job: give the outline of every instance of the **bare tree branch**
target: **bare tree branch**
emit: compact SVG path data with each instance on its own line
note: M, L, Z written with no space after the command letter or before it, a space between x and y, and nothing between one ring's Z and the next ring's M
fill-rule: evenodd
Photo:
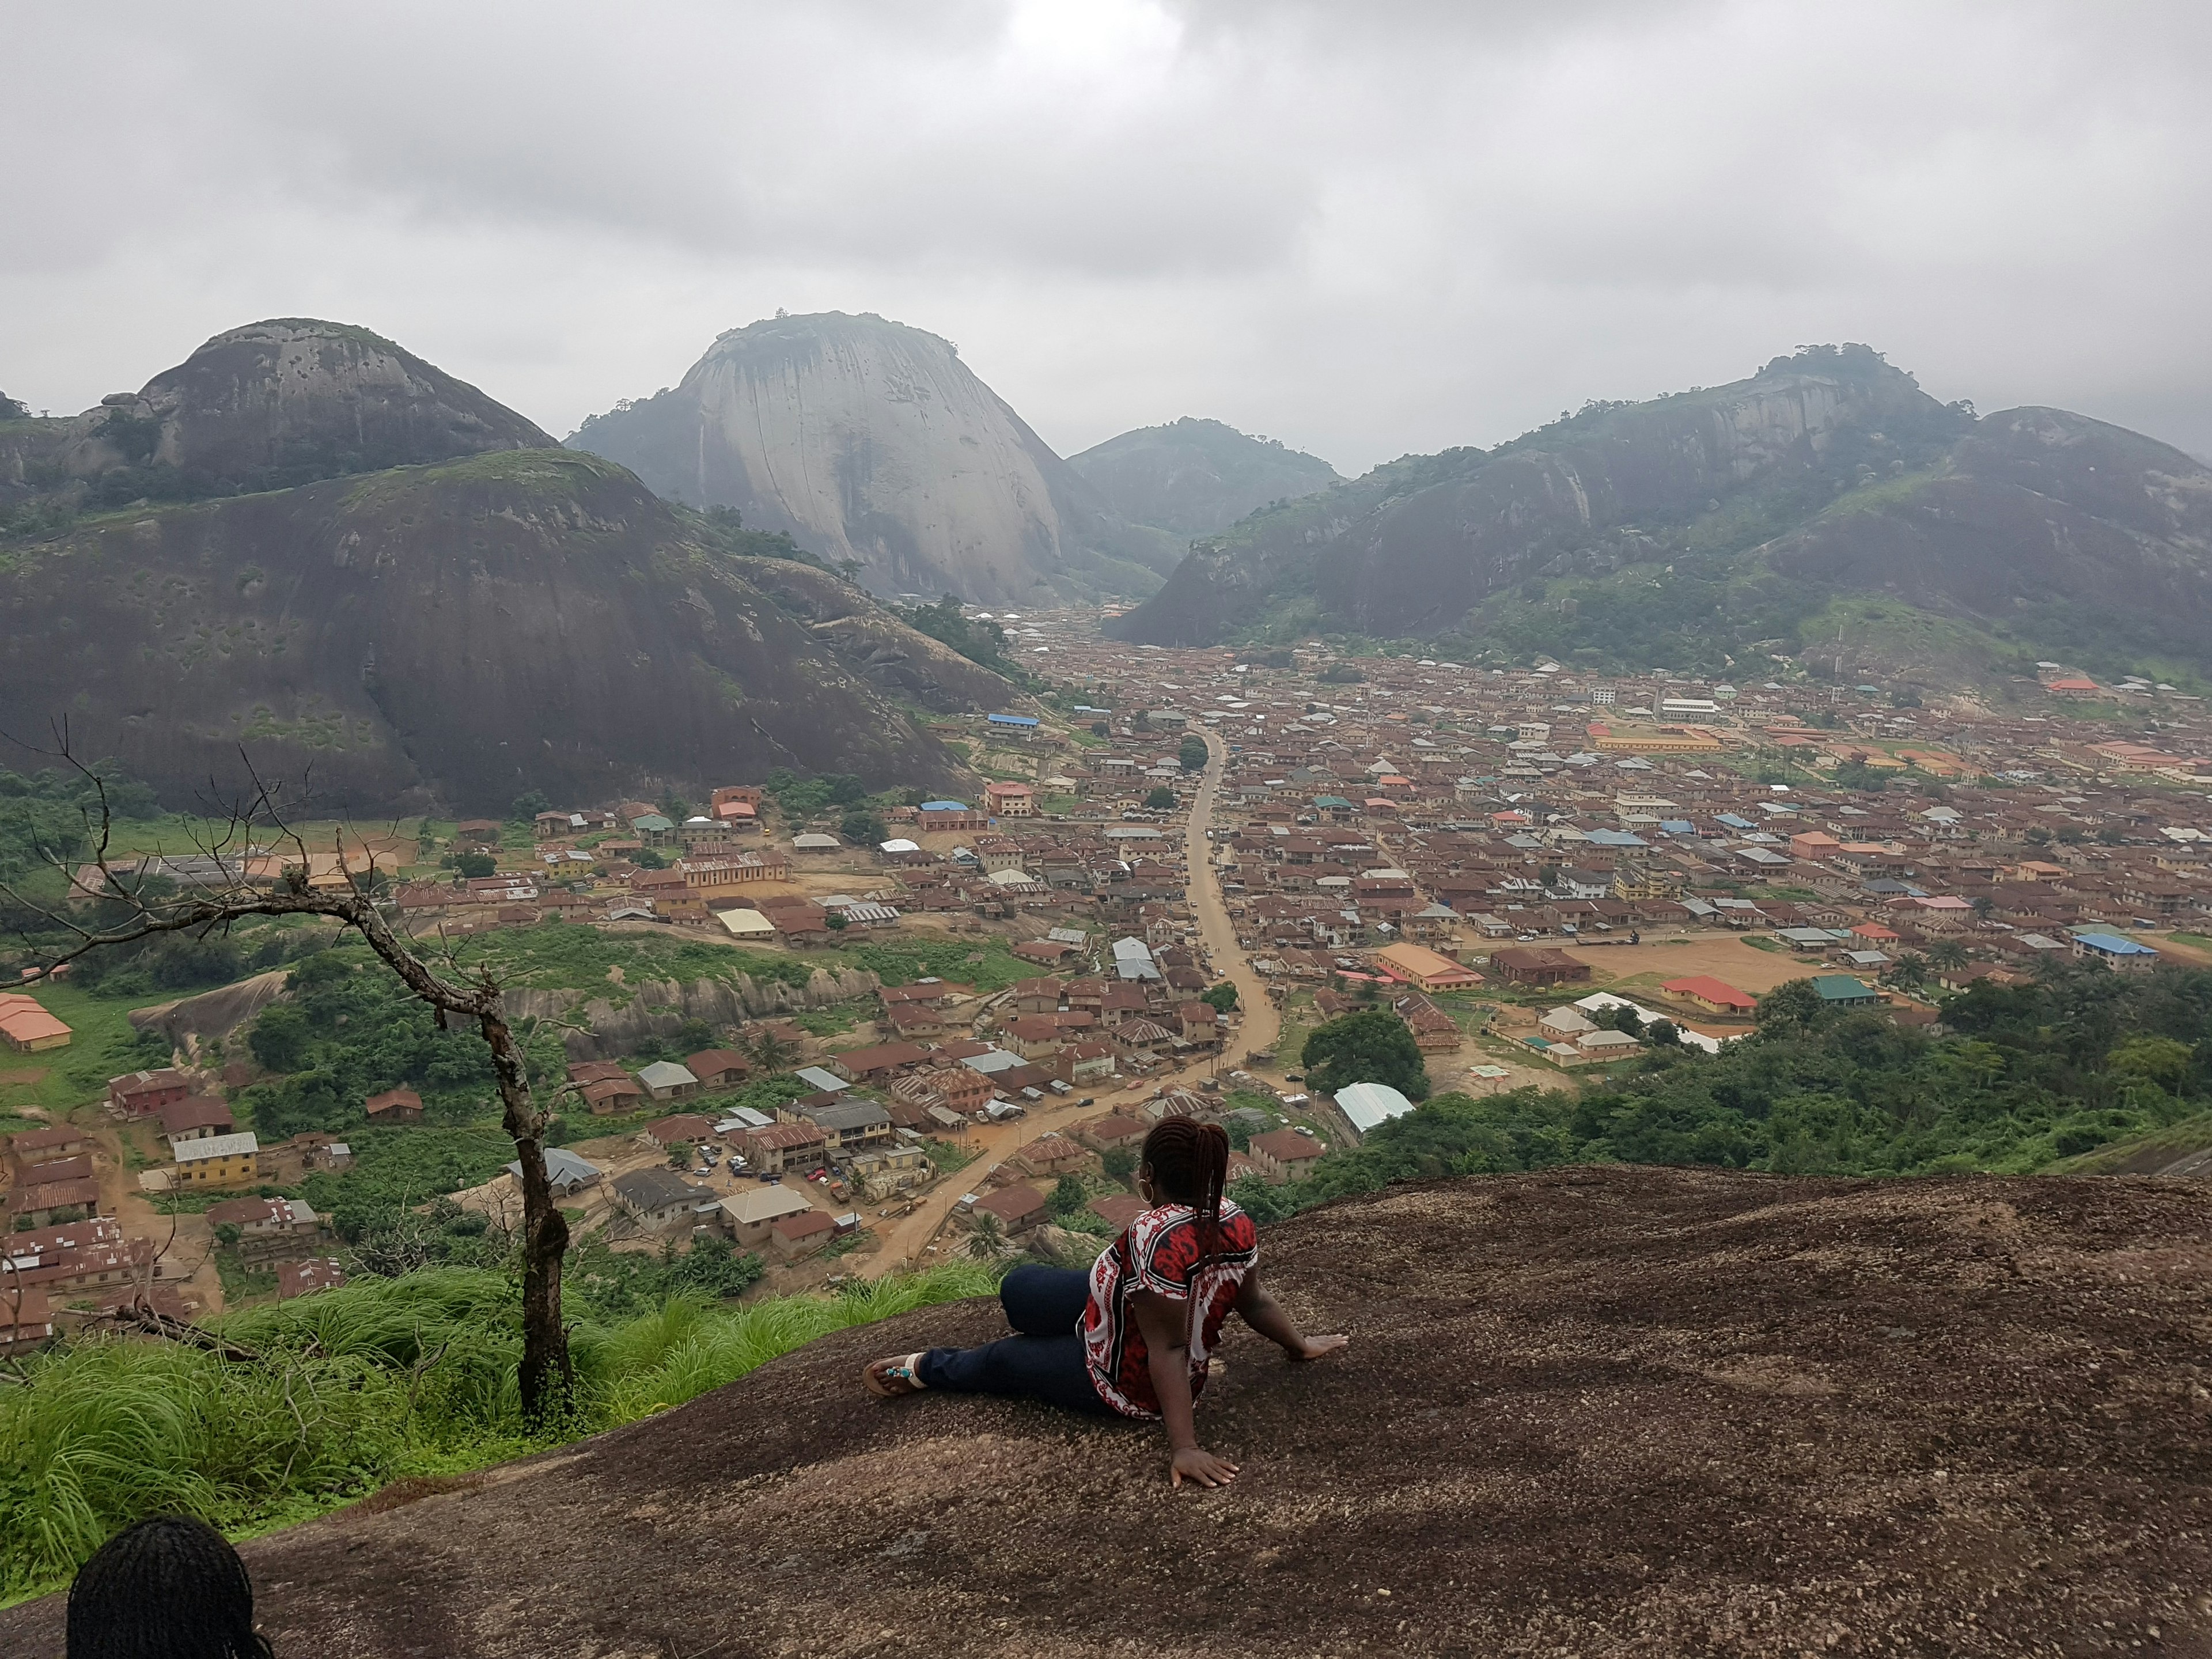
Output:
M73 752L65 720L55 726L56 749L46 753L85 780L96 806L86 809L96 890L86 896L105 913L81 920L70 908L40 904L3 882L0 895L27 910L63 942L34 948L33 983L94 952L179 933L206 937L249 918L324 917L356 933L413 995L434 1009L442 1028L450 1016L473 1022L490 1053L505 1130L516 1145L524 1198L524 1353L519 1384L526 1409L534 1416L557 1407L574 1382L560 1306L560 1275L568 1231L551 1194L543 1153L551 1104L533 1098L526 1054L506 1016L501 985L489 962L465 969L447 940L441 974L395 932L377 903L375 852L358 839L350 856L343 825L333 831L330 885L319 885L313 854L278 796L240 750L248 789L230 802L217 828L195 833L195 859L173 891L155 891L148 866L178 871L178 860L157 853L125 873L112 858L112 812L105 782ZM255 881L253 831L266 825L276 845L290 850L264 888ZM81 878L56 856L69 893L82 891Z

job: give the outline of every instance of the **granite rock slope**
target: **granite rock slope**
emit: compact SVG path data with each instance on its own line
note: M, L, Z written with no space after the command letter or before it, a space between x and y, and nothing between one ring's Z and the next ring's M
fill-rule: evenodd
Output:
M939 1309L819 1341L690 1404L568 1450L463 1480L420 1485L243 1547L277 1651L341 1659L441 1656L1168 1655L1662 1655L2211 1653L2212 1196L2202 1184L2129 1179L1829 1181L1616 1167L1407 1186L1310 1212L1263 1236L1265 1271L1308 1328L1352 1334L1340 1358L1295 1368L1249 1334L1233 1339L1200 1415L1205 1443L1243 1465L1231 1490L1170 1492L1158 1431L979 1398L868 1399L856 1373L870 1355L994 1334L994 1305ZM0 1649L33 1659L61 1653L59 1597L0 1615Z

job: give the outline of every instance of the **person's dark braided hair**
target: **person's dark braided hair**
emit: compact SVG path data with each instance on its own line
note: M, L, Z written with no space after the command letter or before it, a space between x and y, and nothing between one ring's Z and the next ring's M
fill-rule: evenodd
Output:
M188 1517L161 1517L138 1522L108 1540L80 1568L68 1595L66 1647L67 1659L274 1659L270 1644L253 1627L253 1595L248 1573L234 1549L211 1526Z
M1188 1344L1195 1346L1201 1316L1200 1289L1203 1275L1214 1266L1219 1252L1220 1211L1226 1182L1230 1143L1225 1129L1188 1116L1165 1117L1149 1132L1143 1145L1141 1160L1151 1168L1157 1194L1192 1208L1200 1250L1191 1277L1188 1311Z

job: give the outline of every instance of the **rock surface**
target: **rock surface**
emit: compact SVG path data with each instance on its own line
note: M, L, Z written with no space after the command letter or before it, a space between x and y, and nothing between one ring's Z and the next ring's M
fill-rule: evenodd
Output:
M1309 1328L1348 1330L1352 1347L1325 1364L1290 1369L1249 1334L1234 1337L1200 1416L1205 1442L1244 1468L1228 1492L1169 1491L1157 1429L1080 1420L1028 1404L945 1397L876 1402L856 1386L863 1359L936 1340L978 1341L1000 1328L989 1304L932 1310L822 1340L690 1405L561 1453L455 1481L423 1483L243 1547L277 1653L339 1659L483 1656L1238 1655L1712 1655L2211 1653L2211 1197L2200 1184L2128 1180L1809 1181L1698 1171L1607 1169L1433 1183L1350 1200L1268 1230L1261 1250L1272 1282ZM0 1614L0 1650L36 1659L62 1653L59 1597Z
M568 442L628 465L663 496L696 507L734 507L754 529L785 532L834 565L857 562L860 580L875 593L935 599L947 591L977 603L1040 602L1055 592L1151 592L1172 559L1152 571L1127 556L1158 556L1149 542L1127 538L1093 490L936 336L869 314L825 313L764 320L721 335L676 387L587 421Z
M687 1020L702 1020L717 1026L736 1026L746 1020L779 1017L872 994L881 982L874 973L847 968L816 968L804 987L740 974L733 981L639 981L620 1007L611 999L571 989L515 988L506 993L506 1006L514 1017L562 1020L575 1026L562 1034L566 1052L572 1061L616 1058L631 1053L648 1037L673 1037Z
M319 478L438 462L492 451L555 447L555 440L514 411L380 336L359 327L307 318L262 321L219 334L134 394L117 394L76 421L64 462L70 473L88 477L119 467L174 468L190 495L219 495L296 484Z
M776 767L860 774L872 789L899 782L950 787L965 775L908 708L965 709L1007 697L1005 682L880 612L850 640L812 618L823 609L872 610L866 598L834 576L721 553L619 466L555 447L505 452L199 503L150 506L83 520L50 540L14 548L0 569L0 705L30 732L67 708L78 741L185 804L213 779L235 786L242 748L265 777L309 784L302 814L448 807L495 812L531 788L562 801L593 802L758 777ZM777 594L799 581L813 597L800 615Z

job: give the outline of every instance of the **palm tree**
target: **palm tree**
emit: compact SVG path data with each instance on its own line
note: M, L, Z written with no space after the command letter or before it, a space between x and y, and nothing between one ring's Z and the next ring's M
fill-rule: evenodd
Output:
M1908 988L1917 987L1923 983L1927 976L1928 960L1917 953L1906 952L1895 960L1888 975L1894 983Z
M1003 1226L998 1217L988 1212L975 1212L970 1215L971 1233L968 1248L972 1257L982 1261L994 1260L1001 1254L1005 1244Z
M744 1042L744 1050L763 1073L780 1073L787 1069L798 1054L797 1048L767 1026L755 1028Z
M1968 953L1963 943L1956 939L1944 939L1935 945L1928 952L1928 960L1934 968L1948 971L1966 967L1968 960Z

